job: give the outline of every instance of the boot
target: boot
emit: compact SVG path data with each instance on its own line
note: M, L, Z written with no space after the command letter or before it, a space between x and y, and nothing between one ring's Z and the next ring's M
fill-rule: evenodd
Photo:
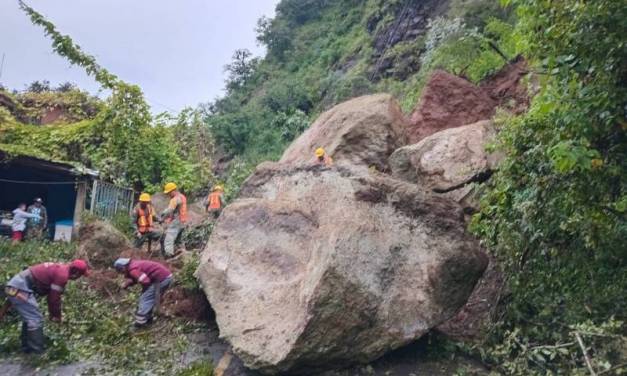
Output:
M43 331L43 327L32 330L27 330L26 341L29 352L40 354L44 352L44 342L45 340Z
M21 339L21 348L22 352L26 353L30 353L30 349L28 345L28 336L27 332L28 330L26 322L22 322L21 333L20 337Z

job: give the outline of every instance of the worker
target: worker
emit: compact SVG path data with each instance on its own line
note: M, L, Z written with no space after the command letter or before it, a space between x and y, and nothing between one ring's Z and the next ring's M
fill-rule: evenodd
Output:
M136 238L134 244L135 248L141 248L145 241L160 240L162 235L162 233L154 229L154 221L160 221L151 202L151 196L147 193L142 193L139 197L139 201L131 213L132 224Z
M224 189L221 185L214 186L212 192L208 196L205 203L207 212L213 215L214 219L218 218L224 206L225 206Z
M176 184L171 182L165 185L164 189L164 193L169 195L170 199L169 203L165 210L161 213L161 217L166 224L165 236L163 242L162 249L165 257L170 257L174 256L175 247L175 243L187 220L187 201L185 196L179 192Z
M48 219L46 207L43 204L43 200L39 197L34 199L33 204L28 207L27 211L32 214L38 215L41 218L30 218L27 223L27 229L26 234L28 239L36 239L41 240L46 238L48 234Z
M28 213L26 210L26 203L20 203L17 208L13 210L12 227L12 244L16 244L22 241L24 237L24 233L26 229L27 219L41 219L40 215Z
M149 260L134 260L127 258L119 258L114 262L114 266L117 271L124 274L125 278L122 288L126 289L136 284L142 284L142 293L139 299L138 308L135 314L134 327L141 328L150 325L153 321L153 315L163 294L172 283L173 279L172 274L168 268L161 263Z
M314 164L328 166L332 166L333 164L333 160L325 151L321 146L320 148L316 149L315 152L315 157Z
M43 327L44 319L37 302L35 295L41 296L47 295L48 309L51 320L58 323L62 322L61 297L68 280L74 280L89 274L89 267L84 260L77 259L69 263L56 263L48 262L32 266L15 275L6 285L5 292L10 302L22 319L22 327L21 338L23 351L29 353L42 353L44 349L44 342Z

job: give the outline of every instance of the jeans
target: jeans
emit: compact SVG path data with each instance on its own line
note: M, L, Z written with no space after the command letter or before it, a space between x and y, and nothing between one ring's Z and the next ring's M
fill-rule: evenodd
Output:
M144 290L142 294L140 295L138 307L135 317L136 323L142 325L147 323L152 317L153 310L158 300L171 284L173 279L171 275L159 283L154 283ZM160 292L157 295L157 285Z

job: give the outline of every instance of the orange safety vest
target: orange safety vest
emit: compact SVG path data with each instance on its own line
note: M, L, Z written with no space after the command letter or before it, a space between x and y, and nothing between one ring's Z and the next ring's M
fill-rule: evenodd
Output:
M179 197L181 202L179 208L179 219L181 223L186 223L187 221L187 203L186 196L179 192L177 196Z
M136 211L138 216L137 222L138 230L142 234L153 230L153 222L154 210L152 205L147 205L148 210L144 210L141 206L137 205Z
M209 203L209 210L217 210L221 209L221 201L220 196L221 198L221 193L219 192L213 192L209 195L208 199Z

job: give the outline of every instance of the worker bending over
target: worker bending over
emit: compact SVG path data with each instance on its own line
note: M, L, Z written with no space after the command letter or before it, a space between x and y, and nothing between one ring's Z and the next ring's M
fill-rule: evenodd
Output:
M320 148L316 149L315 153L315 157L314 164L318 165L331 166L333 165L333 159L326 153L324 149L320 147Z
M151 196L146 193L142 193L139 198L139 201L131 214L132 223L135 233L136 238L134 244L135 248L141 248L144 243L148 240L161 240L162 233L154 229L154 221L160 221L151 202Z
M168 207L161 213L161 217L166 224L165 235L163 243L163 250L165 258L174 256L175 246L175 242L183 228L187 220L187 201L185 196L179 192L175 183L167 183L164 189L164 193L169 195L170 199Z
M57 322L62 322L62 305L61 298L68 280L75 280L89 273L88 264L83 260L78 259L68 263L54 263L48 262L32 266L15 275L6 285L5 292L10 302L22 319L21 339L22 343L22 351L29 353L40 353L44 352L43 316L39 309L35 295L47 295L48 309L51 320Z
M160 263L148 260L134 260L127 258L119 258L114 262L114 266L118 272L124 273L126 279L122 287L125 289L133 285L138 284L142 285L142 293L139 299L138 308L136 312L134 326L140 328L151 324L153 320L154 309L158 304L162 295L171 284L173 279L172 274L169 269Z
M207 198L205 204L207 212L213 215L214 219L218 218L223 208L226 204L224 196L224 190L221 185L214 186L212 191Z

